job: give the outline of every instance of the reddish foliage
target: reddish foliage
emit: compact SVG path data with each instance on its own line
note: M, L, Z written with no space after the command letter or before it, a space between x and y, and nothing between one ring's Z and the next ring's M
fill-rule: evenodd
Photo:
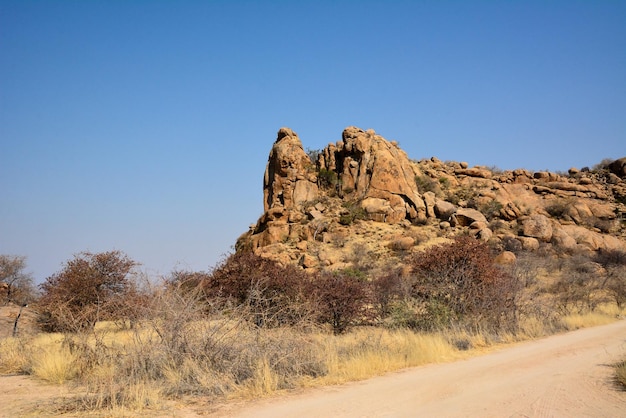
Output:
M342 334L354 322L366 316L366 309L368 302L367 284L361 279L345 271L324 273L311 279L309 296L315 305L315 309L317 313L317 320L322 323L331 324L334 334Z
M233 254L214 270L203 283L203 289L207 298L218 302L247 308L254 322L259 326L273 326L285 324L293 324L306 319L309 310L305 298L304 289L308 276L301 270L291 265L283 266L273 261L265 259L251 252L245 251Z
M479 326L490 326L499 327L515 320L515 297L518 287L514 279L494 264L494 258L487 244L467 236L460 236L451 243L432 247L417 255L412 261L412 269L415 281L412 292L414 297L425 302L435 317L435 325L448 326L454 323L464 323Z
M43 293L39 303L44 328L53 331L74 331L92 329L98 320L116 320L128 313L128 305L125 300L126 296L136 296L135 288L129 277L130 271L138 264L119 251L111 251L97 254L85 252L76 255L74 259L67 262L61 271L49 277L40 287Z

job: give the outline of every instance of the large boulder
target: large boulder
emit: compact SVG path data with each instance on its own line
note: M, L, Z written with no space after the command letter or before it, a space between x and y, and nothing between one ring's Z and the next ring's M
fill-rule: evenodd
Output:
M434 212L437 218L445 221L449 220L452 215L458 210L455 205L447 201L443 200L437 200L434 206Z
M548 242L552 239L552 226L550 220L546 216L539 214L534 214L525 219L523 222L522 234L527 237L535 238L539 240L539 241Z
M553 230L551 241L554 246L563 250L571 251L576 249L578 244L577 241L561 228L557 228Z
M618 159L609 164L608 169L613 173L618 176L622 178L626 178L626 157L625 157Z
M479 211L475 209L467 208L458 208L456 212L453 217L453 224L456 226L468 226L475 222L482 222L487 224L487 220L485 216Z
M514 253L510 251L504 251L496 256L494 260L494 263L500 265L510 265L515 264L515 263L517 259L516 255Z
M278 132L276 140L270 152L264 176L263 186L264 204L264 212L253 229L239 239L237 247L250 247L254 249L260 248L283 242L288 239L306 239L311 232L297 222L306 218L304 203L315 200L319 193L315 167L304 150L301 142L296 133L288 128L281 128Z

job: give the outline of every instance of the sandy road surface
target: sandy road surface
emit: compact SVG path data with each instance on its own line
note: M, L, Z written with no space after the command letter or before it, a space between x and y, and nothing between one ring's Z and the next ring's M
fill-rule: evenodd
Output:
M463 417L626 417L626 392L619 392L613 384L611 365L626 355L626 319L609 325L580 330L518 345L478 357L452 363L424 366L354 384L316 390L293 396L256 402L238 408L222 411L215 416L256 417Z

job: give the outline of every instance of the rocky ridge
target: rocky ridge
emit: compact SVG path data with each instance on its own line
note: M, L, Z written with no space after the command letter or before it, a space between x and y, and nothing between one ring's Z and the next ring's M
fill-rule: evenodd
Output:
M395 141L388 141L371 130L348 127L343 131L342 139L320 151L306 152L297 134L288 128L281 128L270 152L263 182L264 212L255 225L238 239L236 249L250 249L261 256L286 264L296 264L308 269L375 268L397 262L409 253L462 234L471 234L491 244L500 251L544 251L555 254L612 249L626 250L626 158L621 158L594 170L571 168L568 173L534 172L522 169L502 171L485 167L470 167L465 162L444 162L434 157L417 161L411 160ZM511 260L509 253L502 260Z

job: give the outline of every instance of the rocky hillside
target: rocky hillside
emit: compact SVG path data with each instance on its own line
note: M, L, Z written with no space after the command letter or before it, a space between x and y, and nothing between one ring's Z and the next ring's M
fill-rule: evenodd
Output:
M320 151L305 151L296 133L287 128L281 128L270 152L264 178L264 212L256 224L238 239L237 249L247 248L264 257L286 264L297 264L306 269L376 269L401 262L406 255L459 234L471 234L489 243L498 251L541 251L548 254L563 254L604 249L626 250L626 157L592 170L571 168L568 173L532 172L523 169L504 171L482 167L470 167L465 162L444 162L434 157L427 160L411 160L396 142L387 141L373 131L350 127L342 133L342 139Z

